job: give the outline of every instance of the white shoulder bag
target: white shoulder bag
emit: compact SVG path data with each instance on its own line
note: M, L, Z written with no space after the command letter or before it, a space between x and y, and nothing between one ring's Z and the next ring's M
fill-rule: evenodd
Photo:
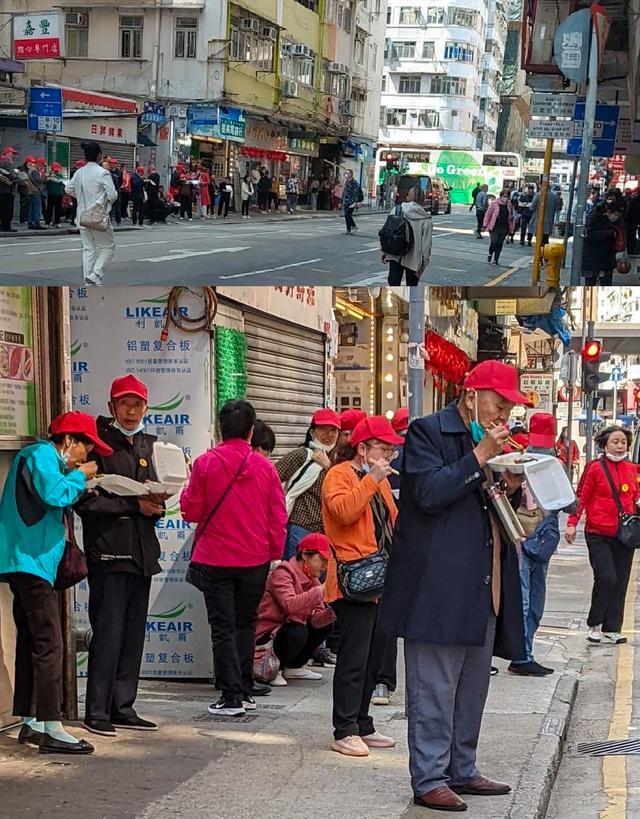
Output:
M102 203L100 200L90 207L82 211L79 218L79 225L85 228L104 232L108 230L110 225L109 209L105 206L107 205L106 194ZM82 190L82 177L79 184Z

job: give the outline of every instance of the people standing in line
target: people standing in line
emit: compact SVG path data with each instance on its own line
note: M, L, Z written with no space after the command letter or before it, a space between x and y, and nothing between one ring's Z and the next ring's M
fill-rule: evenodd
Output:
M115 736L118 730L156 731L157 725L138 716L135 707L144 642L152 576L162 571L159 564L160 548L155 525L164 515L165 495L150 494L140 497L120 496L98 489L84 496L74 506L83 523L83 543L89 571L89 617L92 633L89 651L84 727L90 732L104 736ZM157 480L153 459L153 446L157 438L144 432L144 418L148 405L147 386L132 374L115 379L111 385L109 401L110 416L98 418L98 432L113 452L109 455L92 454L100 474L123 476L141 483Z
M287 208L288 213L294 215L296 210L300 188L299 181L296 172L292 172L288 179L286 184Z
M158 208L158 197L160 185L160 177L155 166L150 164L146 181L147 201L147 214L151 224L155 224L155 214Z
M181 493L180 506L184 519L198 525L194 538L188 581L203 593L210 627L217 688L221 690L221 697L209 706L209 713L230 716L241 716L257 707L253 695L253 666L258 608L264 592L271 561L282 559L286 533L286 510L283 490L274 464L250 447L256 419L254 407L246 401L229 401L219 412L219 421L222 443L195 459L188 486Z
M577 490L578 510L568 518L564 539L571 544L575 542L577 526L582 516L586 512L585 532L590 561L594 577L590 611L587 620L589 643L626 644L627 638L622 636L625 601L634 554L633 550L622 543L617 537L620 520L619 506L625 514L637 514L637 504L640 499L638 467L627 458L632 439L630 431L616 425L605 428L594 438L603 455L586 468Z
M250 211L251 200L254 194L254 187L250 174L246 174L243 178L241 185L241 195L242 199L241 214L243 219L247 219L251 218L249 213Z
M494 200L489 207L484 218L483 227L489 231L490 237L489 253L487 259L490 264L492 260L495 265L499 265L499 259L506 237L515 231L515 217L514 210L507 191L503 189L498 199Z
M96 463L86 460L93 450L105 456L112 451L98 436L95 419L81 412L70 412L56 418L50 426L49 439L28 445L15 457L4 485L0 507L0 581L8 583L13 594L13 614L16 627L15 676L13 714L23 719L18 742L39 746L41 753L86 754L93 752L94 746L69 734L62 725L63 642L59 597L55 587L58 569L64 554L70 508L86 491L87 481L96 476Z
M570 448L567 441L568 427L563 427L556 443L555 453L558 458L565 466L569 463L571 464L571 477L572 483L575 478L575 474L578 469L580 461L580 452L576 441L572 438Z
M520 216L520 245L525 246L525 235L527 240L528 246L532 246L531 215L531 207L534 196L534 190L533 185L528 184L524 191L520 192L517 203L517 210Z
M41 166L36 161L36 157L30 156L25 159L25 163L27 170L27 179L26 179L28 198L28 228L39 230L44 229L41 224L42 212L42 192L44 188L46 180L45 176L41 172Z
M257 184L257 192L258 208L260 213L264 213L269 210L270 204L269 200L272 182L267 169L262 168L260 178Z
M337 463L345 460L344 454L345 448L349 447L352 432L360 421L368 416L365 412L357 408L353 408L342 412L339 417L340 425L340 429L335 447L331 452L330 456L332 463Z
M561 205L561 199L554 190L548 188L543 220L543 228L542 247L549 243L550 237L553 231L556 214L558 211L558 206ZM531 203L530 232L535 236L537 232L537 227L538 211L540 207L542 192L538 190L535 194Z
M52 162L46 181L47 195L47 208L45 218L45 222L47 226L52 225L56 228L60 226L62 215L62 204L65 188L65 182L61 172L62 168L59 162Z
M17 178L13 163L13 158L18 153L14 148L9 146L0 151L0 232L16 232L16 229L12 228L15 200L15 195L17 188Z
M606 211L606 203L600 199L586 218L584 231L581 272L586 286L605 285L611 285L613 281L613 272L617 264L615 246L617 232Z
M122 178L119 190L119 201L121 218L125 219L129 218L129 204L131 196L131 175L128 170L126 163L122 163L121 169Z
M517 369L493 359L478 364L465 379L460 399L438 412L413 421L406 436L401 467L402 477L401 506L389 563L380 616L382 628L391 635L404 638L410 767L415 804L439 810L462 811L466 809L460 794L491 796L510 793L510 786L482 777L476 765L476 749L489 685L492 655L518 660L524 653L524 629L517 551L513 544L504 542L486 490L495 481L487 463L502 452L509 434L506 424L515 404L531 405L519 389ZM503 473L505 491L513 506L519 506L521 477Z
M79 224L79 230L83 248L83 272L85 283L98 286L102 285L105 271L115 252L115 235L110 223L103 225L105 230L99 230L82 224L84 214L93 211L104 211L105 221L111 206L117 196L110 173L101 167L102 151L98 143L90 142L83 145L86 165L78 168L72 178L65 187L66 192L76 199Z
M319 188L318 207L319 210L331 210L331 183L329 177L325 175L321 179Z
M290 680L318 680L322 677L305 666L330 633L336 614L324 603L324 585L320 580L326 573L330 550L329 540L325 535L316 533L305 536L298 545L296 555L280 563L269 575L259 609L256 630L256 642L259 646L273 639L273 649L280 663L280 670L271 684L275 686L286 686Z
M19 199L19 223L24 224L28 223L29 207L28 180L28 168L26 158L22 163L16 167L15 172L17 180L17 191Z
M138 166L135 172L131 177L132 224L142 226L144 222L144 212L146 191L145 174L145 168L142 166Z
M199 201L199 215L201 219L208 219L211 206L210 185L210 175L208 169L202 165L198 173L199 187L199 192L200 196Z
M41 200L40 207L41 221L47 209L47 189L46 185L47 171L47 162L45 157L36 157L36 163L38 172L43 180L40 194Z
M309 205L310 209L314 211L318 209L318 201L320 186L320 182L315 175L311 177L309 184Z
M390 423L384 416L372 416L361 421L353 431L347 460L333 467L327 475L322 488L322 512L325 531L332 545L325 585L325 600L331 604L337 616L340 638L333 682L333 717L334 738L331 749L346 756L364 757L369 755L371 749L393 748L396 740L376 731L370 710L376 672L372 650L379 608L377 599L363 601L345 597L338 578L337 562L348 562L381 552L387 552L391 544L397 511L387 478L393 469L390 464L395 448L403 440L394 433Z
M388 286L401 286L404 276L407 286L416 286L430 261L433 230L431 213L424 207L425 201L425 193L418 185L409 191L406 202L401 203L401 212L410 224L412 230L413 242L408 252L401 256L382 254L382 264L389 263Z
M346 235L358 232L354 217L355 212L360 206L364 199L364 195L361 186L355 179L351 170L347 170L345 174L345 182L342 197L342 204L346 226Z
M193 183L187 174L183 173L180 177L179 198L180 206L179 217L192 222L193 216L193 207L194 187Z
M340 429L340 418L332 409L318 409L313 415L303 444L290 451L277 462L276 467L286 495L288 520L284 558L288 560L296 554L297 546L301 539L311 533L323 533L321 505L322 486L331 464L331 454L336 445Z
M489 206L488 189L488 185L482 184L477 194L475 200L477 227L475 234L477 238L481 239L484 225L485 216Z
M103 167L110 172L116 192L119 192L122 185L122 172L118 166L118 163L116 159L108 157L103 163ZM111 220L115 222L118 226L121 222L121 218L120 197L118 196L112 205L111 212Z
M268 210L271 211L271 206L273 202L275 212L279 212L280 194L280 183L278 175L275 172L271 180L271 188L269 193L268 206Z
M472 201L468 211L471 213L476 206L476 199L478 194L481 189L481 185L478 181L473 189L472 188L471 195Z
M226 177L221 183L219 187L219 199L217 215L218 217L223 216L224 219L228 218L229 211L231 200L233 193L233 186L230 177Z

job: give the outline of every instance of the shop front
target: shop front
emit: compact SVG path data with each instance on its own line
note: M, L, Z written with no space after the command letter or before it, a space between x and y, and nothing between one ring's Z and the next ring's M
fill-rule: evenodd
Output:
M234 151L244 143L246 128L245 114L242 109L226 106L203 104L195 104L189 106L184 124L185 132L177 134L175 141L174 160L173 167L180 162L193 166L202 165L208 169L216 182L233 174L233 161Z
M300 182L301 203L307 203L308 199L310 180L316 175L317 171L314 167L319 156L319 145L317 135L312 132L304 131L288 131L288 161L285 165L284 171L287 176L296 173Z
M254 184L259 178L259 174L262 167L266 168L271 178L276 178L280 185L279 197L282 201L286 196L285 187L288 170L288 144L287 129L283 127L270 122L265 118L247 117L246 134L244 145L240 146L234 153L234 169L238 181L247 173L251 173Z
M66 142L68 146L68 161L72 170L78 160L84 160L83 142L95 141L100 144L105 158L109 156L117 160L119 164L126 164L131 171L137 161L136 150L138 135L138 115L112 113L106 114L94 112L80 113L65 113L62 132L56 139L58 153ZM54 139L49 136L48 142L51 147ZM49 151L54 152L52 146Z

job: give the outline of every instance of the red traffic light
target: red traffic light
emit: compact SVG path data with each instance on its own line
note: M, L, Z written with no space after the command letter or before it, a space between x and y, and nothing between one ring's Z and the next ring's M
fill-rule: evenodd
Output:
M593 339L586 341L581 353L583 360L588 361L597 361L600 357L602 350L602 342Z
M396 158L396 156L392 153L388 153L386 156L387 163L388 162L393 162Z

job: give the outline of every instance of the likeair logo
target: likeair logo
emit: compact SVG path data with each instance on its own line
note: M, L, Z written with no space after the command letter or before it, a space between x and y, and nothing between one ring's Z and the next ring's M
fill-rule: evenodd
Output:
M79 358L84 348L88 345L77 340L72 343L70 353L71 353L72 373L80 375L89 373L89 366L87 361L82 360Z
M178 411L186 400L190 400L190 396L178 393L164 403L149 407L148 412L144 418L144 425L167 426L189 426L191 422L189 414Z
M156 632L193 633L193 622L179 619L189 607L186 603L179 603L170 610L162 613L151 613L148 615L146 627L147 632Z
M134 305L126 306L124 310L124 317L128 319L155 319L166 318L168 314L168 307L167 305L169 294L168 292L153 299L144 299L139 301ZM174 313L183 317L188 317L189 313L187 307L179 307Z
M166 530L172 530L176 531L183 530L191 530L191 524L183 520L180 516L180 511L178 505L166 509L164 518L163 518L156 522L156 528Z

